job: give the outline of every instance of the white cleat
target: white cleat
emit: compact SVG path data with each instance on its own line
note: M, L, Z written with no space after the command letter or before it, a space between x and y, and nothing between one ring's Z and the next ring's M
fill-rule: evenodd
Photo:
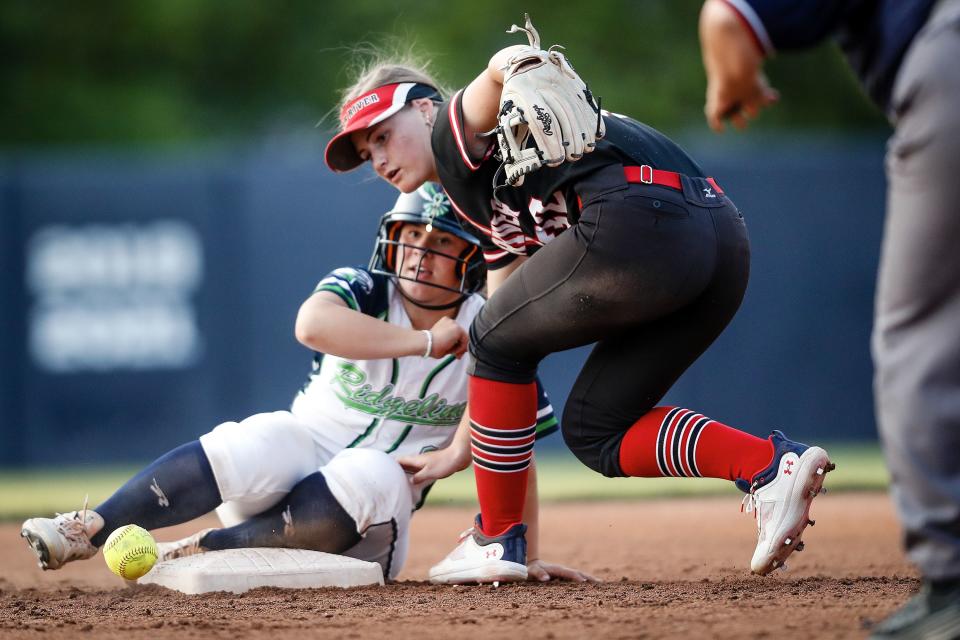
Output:
M45 570L53 570L61 568L64 564L76 560L88 559L96 554L99 549L90 542L90 536L94 535L104 526L104 521L95 511L84 508L83 510L60 514L53 518L30 518L22 524L21 536L25 538L38 559L40 567Z
M521 524L515 525L499 536L489 537L480 533L480 523L478 515L476 527L468 530L462 534L458 546L442 561L430 569L429 576L430 582L437 584L497 583L523 581L527 579L525 532L527 527Z
M754 485L743 501L747 511L755 511L758 530L758 542L751 561L751 571L762 576L780 567L785 567L785 559L795 551L804 549L801 533L810 524L809 511L813 498L820 493L826 474L835 468L826 451L819 447L810 447L789 441L779 431L772 437L780 459L755 478Z
M158 556L158 561L165 561L183 557L192 556L209 551L201 546L200 542L208 533L215 530L215 528L207 528L180 540L169 542L157 542Z

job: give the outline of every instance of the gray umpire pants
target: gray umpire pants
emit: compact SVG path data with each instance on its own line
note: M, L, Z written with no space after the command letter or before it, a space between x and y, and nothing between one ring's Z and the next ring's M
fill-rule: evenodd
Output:
M873 344L877 414L886 457L892 477L892 495L904 528L907 554L928 580L960 579L960 0L944 0L936 9L907 52L895 84L891 114L895 127L887 152L888 205L879 276Z

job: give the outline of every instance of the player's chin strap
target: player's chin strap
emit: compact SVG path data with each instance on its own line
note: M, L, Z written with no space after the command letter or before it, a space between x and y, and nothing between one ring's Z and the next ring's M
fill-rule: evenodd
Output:
M459 298L449 303L438 305L428 305L417 300L408 295L403 289L399 282L400 279L394 276L395 283L394 283L397 290L404 299L421 308L433 311L438 310L445 310L457 307L467 298L469 294L461 293Z

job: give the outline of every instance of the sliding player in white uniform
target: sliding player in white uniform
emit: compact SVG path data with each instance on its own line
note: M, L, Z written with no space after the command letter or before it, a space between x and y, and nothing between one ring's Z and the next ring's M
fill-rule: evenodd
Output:
M413 484L396 460L448 446L466 417L466 330L485 301L478 293L486 274L477 240L460 228L440 188L427 183L414 193L401 195L394 209L383 216L370 268L341 268L323 278L297 314L296 337L317 353L309 380L296 397L290 410L254 415L240 422L229 422L157 459L96 508L26 521L21 529L44 569L56 569L71 561L92 557L114 529L129 523L152 529L183 523L216 509L224 528L203 530L179 542L159 544L162 559L220 549L250 547L295 547L335 553L380 563L387 579L397 576L407 555L409 517L422 503L429 486ZM535 578L587 579L580 572L538 561L534 552L530 571ZM541 389L538 436L557 430L552 408Z

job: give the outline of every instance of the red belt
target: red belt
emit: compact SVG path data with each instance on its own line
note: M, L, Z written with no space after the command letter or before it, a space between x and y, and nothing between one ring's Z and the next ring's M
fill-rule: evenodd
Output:
M681 174L675 172L655 169L649 165L643 165L639 166L624 166L624 175L628 183L648 184L652 184L669 187L678 190L682 190L681 181ZM724 193L717 183L711 177L707 177L706 180L720 195Z

